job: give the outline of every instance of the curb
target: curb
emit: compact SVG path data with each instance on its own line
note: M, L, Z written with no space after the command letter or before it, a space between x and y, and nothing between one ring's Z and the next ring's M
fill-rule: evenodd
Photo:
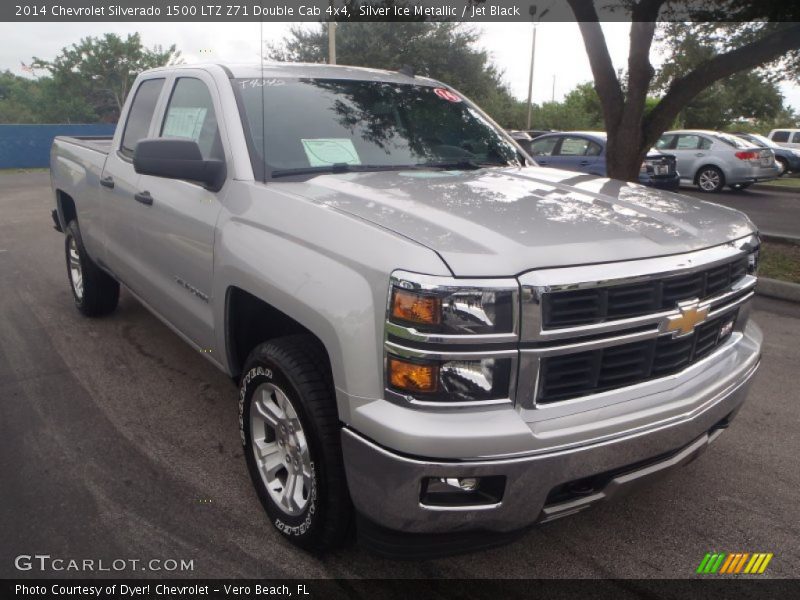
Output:
M755 184L757 188L762 189L773 191L779 191L792 193L796 194L800 194L800 187L785 186L781 185L768 184L764 183L765 184Z
M759 278L756 287L756 294L768 297L792 302L796 303L800 303L800 284L767 278Z
M758 236L764 241L776 243L780 243L800 246L800 236L796 236L784 234L777 234L760 231Z

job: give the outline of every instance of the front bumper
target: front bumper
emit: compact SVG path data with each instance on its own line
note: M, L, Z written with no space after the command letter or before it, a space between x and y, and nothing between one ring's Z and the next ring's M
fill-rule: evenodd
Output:
M722 388L710 388L705 396L694 398L682 413L665 420L654 420L649 428L638 426L609 438L575 446L523 456L465 461L416 457L384 448L349 428L342 430L342 445L349 487L355 507L363 517L385 528L408 533L447 533L475 531L509 532L582 510L597 502L626 491L668 469L691 461L715 439L736 413L746 398L751 378L758 368L760 352L760 333L754 333L747 338L750 355ZM426 506L421 501L421 482L426 478L456 478L502 476L507 480L500 502L478 506ZM573 483L583 487L580 494L571 496L557 491L568 489ZM595 486L587 489L587 480Z

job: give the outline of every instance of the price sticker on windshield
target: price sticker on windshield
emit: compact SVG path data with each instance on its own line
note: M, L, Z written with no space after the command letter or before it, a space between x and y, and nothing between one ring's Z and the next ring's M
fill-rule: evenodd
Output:
M451 91L444 88L434 88L434 93L439 97L450 102L458 103L462 101L460 97Z

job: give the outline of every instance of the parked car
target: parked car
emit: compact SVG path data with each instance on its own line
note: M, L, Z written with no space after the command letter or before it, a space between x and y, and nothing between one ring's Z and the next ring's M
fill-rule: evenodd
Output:
M800 149L795 150L791 148L780 146L772 140L762 135L750 133L737 133L735 135L751 143L761 147L771 149L780 168L779 176L788 173L800 171Z
M704 130L681 130L665 132L655 145L657 149L675 154L682 184L695 185L703 192L720 192L726 185L735 190L744 189L756 182L773 180L780 174L780 168L775 161L775 156L771 149L759 146L727 133Z
M531 146L533 139L527 132L518 130L508 130L508 133L523 149L529 156L531 153Z
M791 148L800 148L800 129L783 128L785 129L773 129L767 137L780 146Z
M556 133L556 130L524 130L533 140L543 135L550 133Z
M761 356L762 333L750 317L760 242L754 224L741 212L625 182L529 166L510 139L481 110L442 82L402 73L323 65L214 65L170 66L142 72L133 83L113 139L56 138L50 151L55 221L64 235L65 266L74 305L87 318L110 314L117 306L121 283L211 363L239 383L235 406L246 468L270 521L286 539L306 549L323 550L347 540L353 522L365 545L385 555L405 550L432 554L496 544L531 525L573 514L694 459L725 431L743 403ZM662 510L684 510L682 498L665 485ZM162 443L179 447L185 424L177 413L173 436ZM89 335L72 343L75 349L94 342ZM702 469L692 475L702 487Z
M603 177L607 175L606 162L606 152L607 134L603 132L560 132L542 135L533 141L531 155L539 165L591 174ZM645 185L670 190L679 189L680 177L676 169L675 157L653 149L642 163L639 174L639 182Z

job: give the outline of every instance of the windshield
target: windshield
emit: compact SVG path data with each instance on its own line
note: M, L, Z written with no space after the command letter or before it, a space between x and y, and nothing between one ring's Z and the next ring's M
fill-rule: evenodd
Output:
M475 168L485 165L506 165L518 161L517 149L469 103L449 90L429 86L372 81L319 79L272 78L268 79L237 79L233 82L248 139L255 174L258 179L314 172L404 168Z

